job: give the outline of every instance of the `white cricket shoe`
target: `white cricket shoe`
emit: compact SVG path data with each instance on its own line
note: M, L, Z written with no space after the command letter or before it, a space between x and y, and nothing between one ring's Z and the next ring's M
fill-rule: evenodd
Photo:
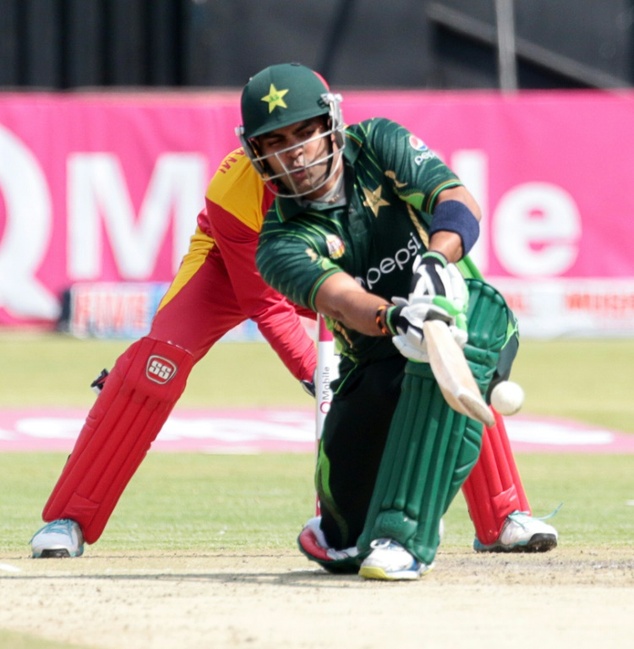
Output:
M414 580L427 573L432 569L433 565L428 565L419 561L414 557L399 543L390 539L377 539L371 543L372 551L362 563L358 574L366 579L389 580Z
M309 560L317 562L326 570L334 574L356 574L359 569L358 550L355 546L340 550L330 547L321 528L321 516L310 518L300 533L297 540L299 549Z
M557 547L558 534L555 528L541 520L533 517L524 512L515 511L509 515L504 524L500 535L496 542L490 545L485 545L476 538L474 542L474 551L479 552L545 552Z
M47 524L37 531L30 541L31 545L33 558L59 558L78 557L82 555L84 549L83 536L79 525L74 521L70 519L58 519Z

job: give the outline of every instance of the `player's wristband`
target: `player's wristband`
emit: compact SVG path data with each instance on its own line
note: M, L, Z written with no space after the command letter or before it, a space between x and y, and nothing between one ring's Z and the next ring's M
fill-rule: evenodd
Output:
M461 237L463 252L463 256L466 256L472 248L478 238L480 229L479 222L468 207L462 202L455 200L448 200L438 203L434 210L429 231L430 238L435 233L439 231L449 231L457 234Z
M376 310L375 320L377 327L382 335L386 336L391 335L390 331L387 324L387 313L390 305L386 304L378 307L377 312Z
M397 334L396 328L392 323L395 317L398 317L403 307L386 304L387 305L381 305L377 310L375 320L378 328L382 335L387 336L393 336Z

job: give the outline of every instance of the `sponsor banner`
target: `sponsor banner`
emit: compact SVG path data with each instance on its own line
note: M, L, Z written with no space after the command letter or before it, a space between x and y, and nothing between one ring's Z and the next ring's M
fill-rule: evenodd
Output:
M562 279L546 281L529 281L506 278L490 278L501 292L520 321L521 335L530 338L548 338L562 336L634 336L634 279ZM153 315L167 287L168 283L111 283L79 283L72 286L64 300L66 303L57 329L81 337L136 339L148 333ZM247 320L224 336L222 342L265 342L254 321ZM305 325L311 334L315 335L315 321L305 319Z
M561 279L529 281L505 278L491 278L519 319L521 335L531 338L548 338L567 335L584 337L599 336L628 337L634 335L634 279Z
M64 291L79 282L169 282L195 228L209 176L227 153L239 145L233 130L239 122L239 92L204 93L83 94L9 93L0 94L0 325L38 324L52 325L60 316ZM457 172L483 208L481 238L472 254L486 276L545 286L564 280L590 280L599 282L586 299L607 306L579 309L562 300L564 316L554 336L571 332L568 324L577 316L587 320L584 331L605 335L621 332L606 321L615 314L607 305L623 299L610 288L613 281L634 279L634 195L625 189L634 185L634 166L623 162L623 152L634 149L634 92L604 93L591 91L523 92L507 97L494 92L345 91L343 111L348 123L379 115L401 122L413 132L412 144L422 157L437 153ZM551 317L545 308L541 321L548 325ZM337 254L336 242L331 242L332 254Z
M591 337L596 336L628 337L634 335L634 279L564 279L545 281L529 281L506 278L490 278L502 293L520 321L521 336L529 338L549 338L563 336ZM63 301L62 315L56 328L82 338L88 337L126 339L138 339L149 332L152 317L167 287L168 283L111 283L79 283L72 286ZM254 321L247 320L223 336L221 342L265 342ZM314 320L303 319L305 327L314 338L316 329Z
M62 312L56 329L81 338L138 339L149 332L153 316L169 285L168 283L138 282L104 282L88 283L84 282L75 284L64 294L62 302ZM220 341L224 342L266 342L255 322L249 319L229 331ZM314 338L316 334L316 321L301 317L301 320L308 333Z
M300 409L191 410L177 407L164 426L152 448L157 451L174 452L247 453L278 452L298 452L315 453L315 419L313 410ZM506 419L507 430L514 452L634 453L634 436L602 428L564 420L518 416ZM51 451L70 452L83 424L86 412L75 409L0 409L0 452L17 451Z
M140 338L148 333L152 318L167 288L168 283L111 283L78 283L73 285L68 292L68 313L62 315L58 328L79 337L116 338L133 339Z

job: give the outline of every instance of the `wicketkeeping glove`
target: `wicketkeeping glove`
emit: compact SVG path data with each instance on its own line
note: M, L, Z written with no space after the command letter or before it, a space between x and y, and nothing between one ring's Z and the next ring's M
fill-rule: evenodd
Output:
M300 383L305 392L314 398L316 395L316 388L314 380L310 381L306 379L301 379Z
M305 392L311 396L316 398L316 381L315 379L317 371L316 368L313 373L313 376L311 380L307 379L301 379L300 384Z

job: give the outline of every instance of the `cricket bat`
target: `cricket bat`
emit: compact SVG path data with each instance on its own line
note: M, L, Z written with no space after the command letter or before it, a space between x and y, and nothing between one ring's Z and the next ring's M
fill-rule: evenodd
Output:
M458 412L476 420L488 427L492 427L495 423L492 411L481 396L479 389L468 365L462 350L454 339L447 325L439 320L428 320L423 323L423 330L431 367L443 395L449 406Z

